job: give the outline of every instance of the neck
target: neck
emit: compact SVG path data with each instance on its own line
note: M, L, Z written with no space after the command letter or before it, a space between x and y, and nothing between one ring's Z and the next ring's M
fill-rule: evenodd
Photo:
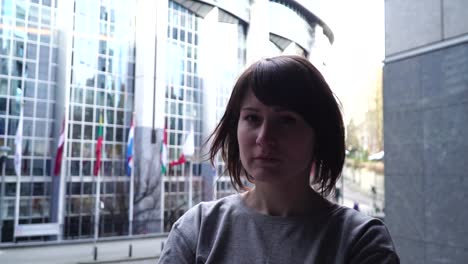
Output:
M255 188L245 194L244 197L247 205L252 208L265 215L280 216L300 216L313 214L315 210L322 208L329 203L310 187L307 178L307 182L293 182L277 184L264 182L256 183Z

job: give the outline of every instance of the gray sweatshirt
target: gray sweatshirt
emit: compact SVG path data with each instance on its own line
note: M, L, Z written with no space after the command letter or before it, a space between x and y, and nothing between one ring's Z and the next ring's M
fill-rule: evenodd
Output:
M317 215L302 217L281 217L264 215L246 206L241 196L237 194L215 201L201 203L187 211L174 225L165 244L159 263L164 264L204 263L211 264L237 264L260 263L278 264L313 263L387 264L399 263L399 259L395 251L393 243L387 229L381 221L362 214L352 209L337 205L331 206L329 210L324 211Z

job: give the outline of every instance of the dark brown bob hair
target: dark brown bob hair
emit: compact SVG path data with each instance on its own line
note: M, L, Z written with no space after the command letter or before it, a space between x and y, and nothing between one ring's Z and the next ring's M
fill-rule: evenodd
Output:
M335 184L341 174L345 157L344 127L340 108L338 102L321 73L305 58L298 56L279 56L260 60L253 64L241 74L235 85L223 116L211 136L212 144L209 150L209 157L213 165L215 161L217 153L221 151L221 157L225 161L233 186L237 191L246 189L240 177L245 176L249 182L253 182L253 178L246 172L240 160L239 148L237 134L237 129L241 105L247 91L251 89L259 101L268 106L279 106L297 113L312 127L315 133L314 166L313 176L311 182L314 187L324 196L328 196L334 189Z

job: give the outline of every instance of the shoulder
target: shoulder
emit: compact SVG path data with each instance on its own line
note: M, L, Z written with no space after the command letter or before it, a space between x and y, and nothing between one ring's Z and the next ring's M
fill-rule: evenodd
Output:
M223 225L227 218L230 218L225 216L236 210L239 199L238 195L231 195L215 201L202 202L191 208L175 222L168 237L165 254L180 252L176 254L187 256L191 256L195 254L195 250L199 245L200 235L206 236L213 235L219 227ZM172 251L168 250L172 248L174 249Z
M346 228L356 231L367 228L366 227L375 225L380 226L385 226L382 220L369 216L358 211L354 209L339 205L335 205L333 209L331 210L330 214L330 218L338 222Z
M393 241L387 228L382 220L368 216L353 209L337 205L330 216L341 230L346 238L343 242L348 245L344 246L348 249L349 259L362 259L371 256L380 255L394 258L397 257Z
M186 228L187 229L194 230L199 230L201 226L205 225L206 222L212 225L217 224L224 219L224 216L228 214L232 214L232 212L237 210L237 206L239 203L240 199L238 194L234 194L220 199L215 201L202 202L191 208L174 223L173 229L182 229L179 231L187 232Z

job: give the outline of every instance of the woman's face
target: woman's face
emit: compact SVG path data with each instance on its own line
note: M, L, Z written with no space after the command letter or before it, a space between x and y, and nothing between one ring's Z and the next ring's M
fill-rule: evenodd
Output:
M305 121L301 116L296 113L283 108L266 106L257 99L250 89L241 104L240 114L238 125L237 134L241 161L248 174L254 178L256 182L274 182L278 181L282 182L289 181L303 177L309 177L313 157L314 141L314 131Z

